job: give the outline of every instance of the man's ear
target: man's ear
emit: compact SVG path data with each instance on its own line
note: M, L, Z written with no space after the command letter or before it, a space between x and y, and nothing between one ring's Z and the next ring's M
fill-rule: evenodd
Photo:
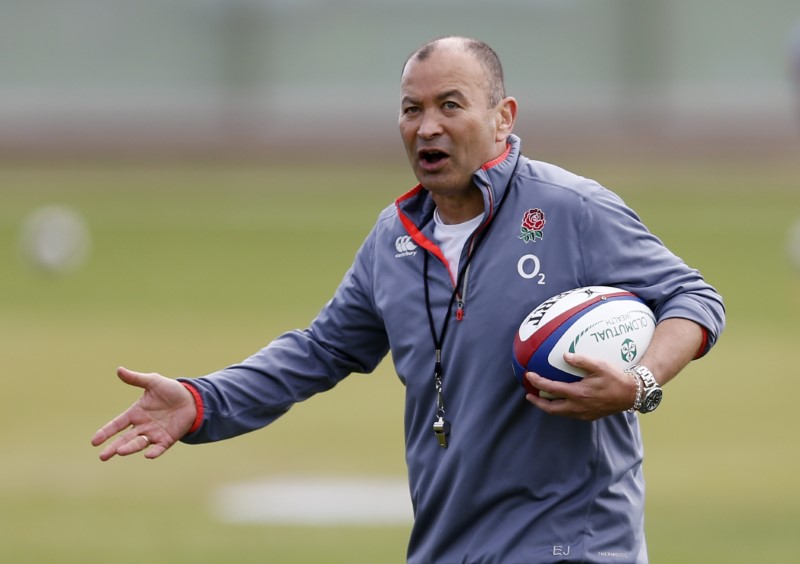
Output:
M511 97L507 97L498 104L496 119L496 142L505 142L508 137L512 132L517 113L517 102L515 98Z

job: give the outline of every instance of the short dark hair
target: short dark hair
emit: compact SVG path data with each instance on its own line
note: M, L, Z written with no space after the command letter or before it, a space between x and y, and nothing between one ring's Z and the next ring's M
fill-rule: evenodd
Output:
M411 54L406 60L403 66L403 71L412 59L423 61L429 57L437 48L442 41L453 40L460 45L463 50L473 55L485 71L488 82L489 104L495 106L506 97L502 65L497 54L488 44L475 39L458 36L443 36L427 42Z

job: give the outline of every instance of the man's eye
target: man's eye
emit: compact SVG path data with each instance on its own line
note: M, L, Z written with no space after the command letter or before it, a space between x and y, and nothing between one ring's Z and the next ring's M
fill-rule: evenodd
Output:
M412 114L416 113L419 109L418 107L414 106L410 106L402 109L402 113L405 115Z
M448 101L444 103L443 107L446 109L451 110L458 109L459 105L456 103L452 101Z

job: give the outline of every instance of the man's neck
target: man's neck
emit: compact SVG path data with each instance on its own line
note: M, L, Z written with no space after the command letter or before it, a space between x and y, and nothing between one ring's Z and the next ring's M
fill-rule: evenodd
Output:
M483 197L480 191L476 186L465 193L448 195L438 194L432 194L432 198L436 204L439 216L443 223L448 224L457 224L466 222L480 215L484 212L484 204Z

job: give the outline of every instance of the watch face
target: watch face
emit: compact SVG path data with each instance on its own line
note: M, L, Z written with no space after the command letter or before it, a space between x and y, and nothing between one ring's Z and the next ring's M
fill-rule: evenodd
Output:
M640 411L643 413L647 413L652 411L656 409L660 403L663 395L662 389L656 389L649 392L644 400Z

